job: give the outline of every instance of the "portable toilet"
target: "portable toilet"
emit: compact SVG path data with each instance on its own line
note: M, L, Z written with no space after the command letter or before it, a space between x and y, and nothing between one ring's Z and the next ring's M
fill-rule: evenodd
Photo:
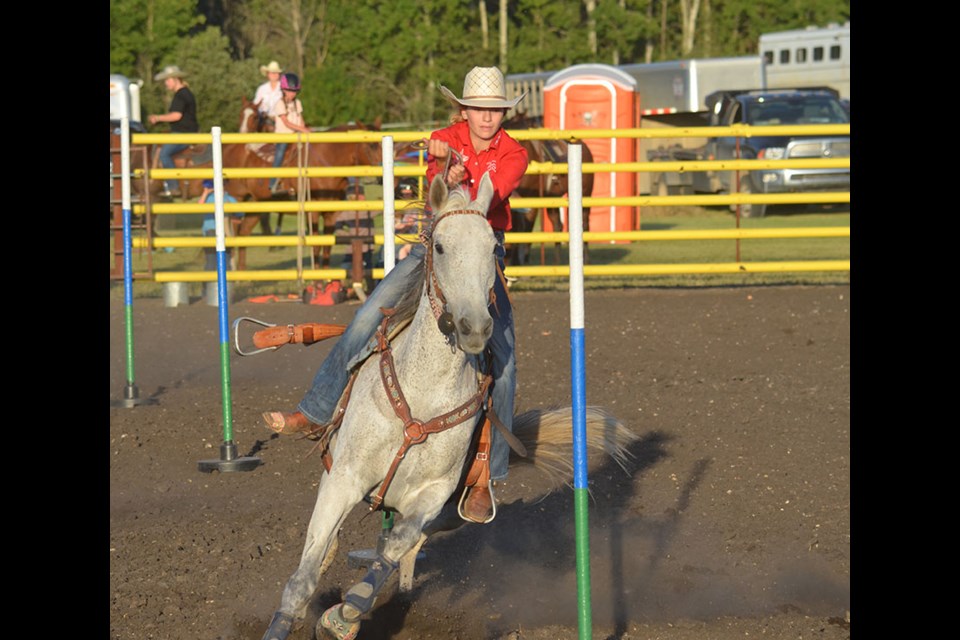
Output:
M544 86L544 127L565 130L590 129L606 130L635 128L639 126L639 99L635 79L615 67L602 64L579 64L567 68L549 77ZM617 206L590 207L590 231L631 231L639 228L639 216L637 207ZM582 141L589 147L595 163L619 163L636 161L636 144L633 138L587 138ZM637 195L636 173L628 171L595 173L592 194L583 193L584 197L631 197ZM544 229L548 230L549 223L545 220Z

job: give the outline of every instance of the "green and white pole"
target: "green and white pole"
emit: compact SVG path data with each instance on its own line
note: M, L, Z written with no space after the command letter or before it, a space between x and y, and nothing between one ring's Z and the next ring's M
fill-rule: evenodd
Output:
M570 319L571 372L573 435L574 497L576 540L576 561L578 600L578 624L580 640L588 640L592 637L589 527L588 508L589 501L587 469L586 422L586 399L584 335L582 182L582 146L578 144L568 144L568 199Z
M212 127L212 147L214 172L215 224L217 260L219 329L224 430L223 431L223 442L220 448L221 456L219 460L199 461L199 469L204 472L219 471L245 471L255 469L262 461L256 457L237 457L237 445L233 441L232 407L230 380L228 301L226 266L228 259L225 244L225 231L223 201L223 185L221 133L221 127Z

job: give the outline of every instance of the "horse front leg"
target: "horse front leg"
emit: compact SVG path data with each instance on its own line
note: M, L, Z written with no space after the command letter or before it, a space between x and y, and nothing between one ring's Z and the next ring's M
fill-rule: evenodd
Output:
M350 480L341 480L332 475L325 475L322 479L313 513L308 528L304 547L298 567L288 580L284 588L279 609L275 613L262 640L286 640L295 621L304 617L310 601L317 589L320 579L332 563L338 546L338 532L351 509L363 496Z

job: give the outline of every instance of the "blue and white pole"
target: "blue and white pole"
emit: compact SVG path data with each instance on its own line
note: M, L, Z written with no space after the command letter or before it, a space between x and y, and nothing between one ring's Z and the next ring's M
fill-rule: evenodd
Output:
M123 400L117 405L131 408L140 403L139 391L135 383L134 370L133 327L133 298L131 216L130 146L130 128L129 117L125 116L121 118L120 140L121 144L121 202L122 212L124 271L124 299L126 384L123 394Z
M221 127L212 127L213 142L212 149L214 174L215 220L220 348L224 427L223 432L223 442L220 448L221 456L219 460L207 460L199 462L199 469L205 472L218 471L244 471L253 469L259 465L261 461L258 457L237 457L237 445L233 442L232 417L232 404L230 387L229 338L227 277L227 254L225 244L225 234L223 200L223 173L221 135Z
M589 501L587 469L586 416L583 281L582 154L581 144L568 144L568 202L570 318L571 376L573 435L574 493L576 544L576 558L578 597L578 624L580 640L588 640L592 637L588 507Z

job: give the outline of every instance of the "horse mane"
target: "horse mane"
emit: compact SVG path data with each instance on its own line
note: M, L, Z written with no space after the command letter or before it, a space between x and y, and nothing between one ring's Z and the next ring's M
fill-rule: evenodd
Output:
M410 277L410 285L394 308L394 314L393 319L396 324L401 324L414 316L418 307L425 282L425 261L420 261L414 270Z

